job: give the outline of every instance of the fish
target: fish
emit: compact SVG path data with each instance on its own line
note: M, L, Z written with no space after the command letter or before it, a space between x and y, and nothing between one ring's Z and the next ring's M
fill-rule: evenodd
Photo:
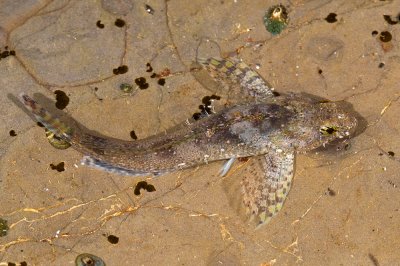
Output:
M97 136L83 131L76 127L67 125L51 114L25 93L20 94L21 101L34 117L59 139L68 143L76 150L83 154L82 164L117 174L131 176L158 176L168 173L220 161L225 162L219 175L226 175L237 158L248 158L247 169L243 174L241 182L242 200L251 221L259 228L268 223L282 208L293 182L295 158L297 153L310 151L338 139L348 138L353 135L357 124L357 118L337 102L319 100L306 94L298 93L281 94L276 92L259 74L238 58L198 58L197 62L217 81L228 86L232 99L237 99L220 111L205 116L198 120L188 120L164 132L140 140L130 141L116 139L111 137Z

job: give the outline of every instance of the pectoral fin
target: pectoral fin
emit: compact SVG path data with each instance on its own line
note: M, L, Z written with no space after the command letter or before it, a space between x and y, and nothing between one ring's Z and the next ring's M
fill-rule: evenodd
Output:
M291 186L294 170L294 152L273 152L263 155L251 158L246 167L244 174L242 183L243 201L252 220L255 220L257 228L269 222L281 209Z

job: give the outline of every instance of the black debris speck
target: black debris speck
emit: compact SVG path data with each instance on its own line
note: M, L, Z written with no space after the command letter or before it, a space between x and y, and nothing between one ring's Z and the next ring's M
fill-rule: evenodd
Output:
M323 73L322 69L318 69L318 73L321 74Z
M140 195L140 191L141 189L145 189L148 192L152 192L156 191L155 187L153 185L149 184L145 181L142 181L138 182L134 190L134 194L136 195Z
M56 94L56 102L55 104L56 108L57 108L61 110L65 108L69 103L69 98L66 94L66 93L60 90L57 90L53 93Z
M147 83L145 78L143 77L138 77L140 78L136 78L135 81L136 85L138 85L140 89L142 89L143 90L148 88L149 86L149 84Z
M133 129L130 133L130 137L135 140L138 138L134 130Z
M109 235L107 238L108 241L112 244L117 244L119 241L119 237L118 237L114 235Z
M379 39L383 42L388 42L392 40L392 36L390 32L386 31L382 31L379 37Z
M158 76L156 75L158 74L154 73L149 77L154 78Z
M398 23L400 21L396 21L392 20L391 16L389 15L383 15L384 20L390 25L394 25Z
M146 66L146 72L152 72L153 70L153 69L150 63L147 63Z
M20 261L20 266L27 266L28 265L26 261L22 261L21 263Z
M58 170L56 171L61 172L65 171L64 162L60 162L60 163L56 165L52 164L50 164L51 169L54 170Z
M126 26L125 25L125 21L121 19L116 19L115 24L115 26L120 27Z
M40 127L46 127L40 122L35 123Z
M378 67L381 68L382 68L386 65L382 62L381 62Z
M14 131L16 130L10 130L9 133L9 135L13 137L17 136L16 132Z
M202 116L202 114L197 112L193 114L192 117L194 120L199 120Z
M8 261L7 266L16 266L16 263L10 262L9 263Z
M325 19L328 23L333 23L337 22L336 16L338 15L334 13L330 13Z
M369 253L368 256L371 261L372 262L374 266L378 266L380 265L378 260L377 259L373 254Z
M10 54L10 52L8 51L4 51L0 53L0 58L5 58L9 56Z
M101 20L98 20L96 23L96 25L98 28L103 29L104 28L104 24L101 23Z
M202 118L202 117L206 117L214 112L212 108L212 101L215 100L220 100L221 98L220 96L216 95L210 95L212 96L207 96L203 97L201 106L200 104L199 106L200 112L197 112L192 115L192 117L194 120L198 120Z
M165 84L165 79L164 78L160 78L158 81L158 84L162 86L166 85Z
M392 157L394 157L395 153L392 151L388 151L388 155Z
M128 72L128 66L124 65L122 65L117 68L113 69L113 73L116 75L120 74L124 74Z
M146 12L152 15L153 15L155 11L154 10L150 5L146 4L145 7Z
M378 31L374 30L375 31L371 31L373 32L371 33L374 38L378 33Z
M332 189L328 187L327 191L328 189L328 194L331 196L336 196L336 192Z

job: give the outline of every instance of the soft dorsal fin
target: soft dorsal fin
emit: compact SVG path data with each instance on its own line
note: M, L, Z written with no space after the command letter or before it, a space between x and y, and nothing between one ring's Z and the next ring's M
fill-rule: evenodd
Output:
M229 97L242 101L262 101L274 97L274 93L272 87L255 71L250 68L247 64L236 58L226 58L224 59L212 57L213 58L198 58L197 62L201 64L216 81L228 85L229 89Z

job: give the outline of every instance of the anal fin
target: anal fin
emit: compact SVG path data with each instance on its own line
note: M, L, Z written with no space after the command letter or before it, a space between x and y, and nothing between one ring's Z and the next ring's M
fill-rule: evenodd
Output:
M161 174L162 173L151 173L138 170L124 168L124 167L117 166L101 160L88 156L84 156L81 161L81 164L84 165L98 169L111 173L128 176L141 176L152 175L157 176Z

